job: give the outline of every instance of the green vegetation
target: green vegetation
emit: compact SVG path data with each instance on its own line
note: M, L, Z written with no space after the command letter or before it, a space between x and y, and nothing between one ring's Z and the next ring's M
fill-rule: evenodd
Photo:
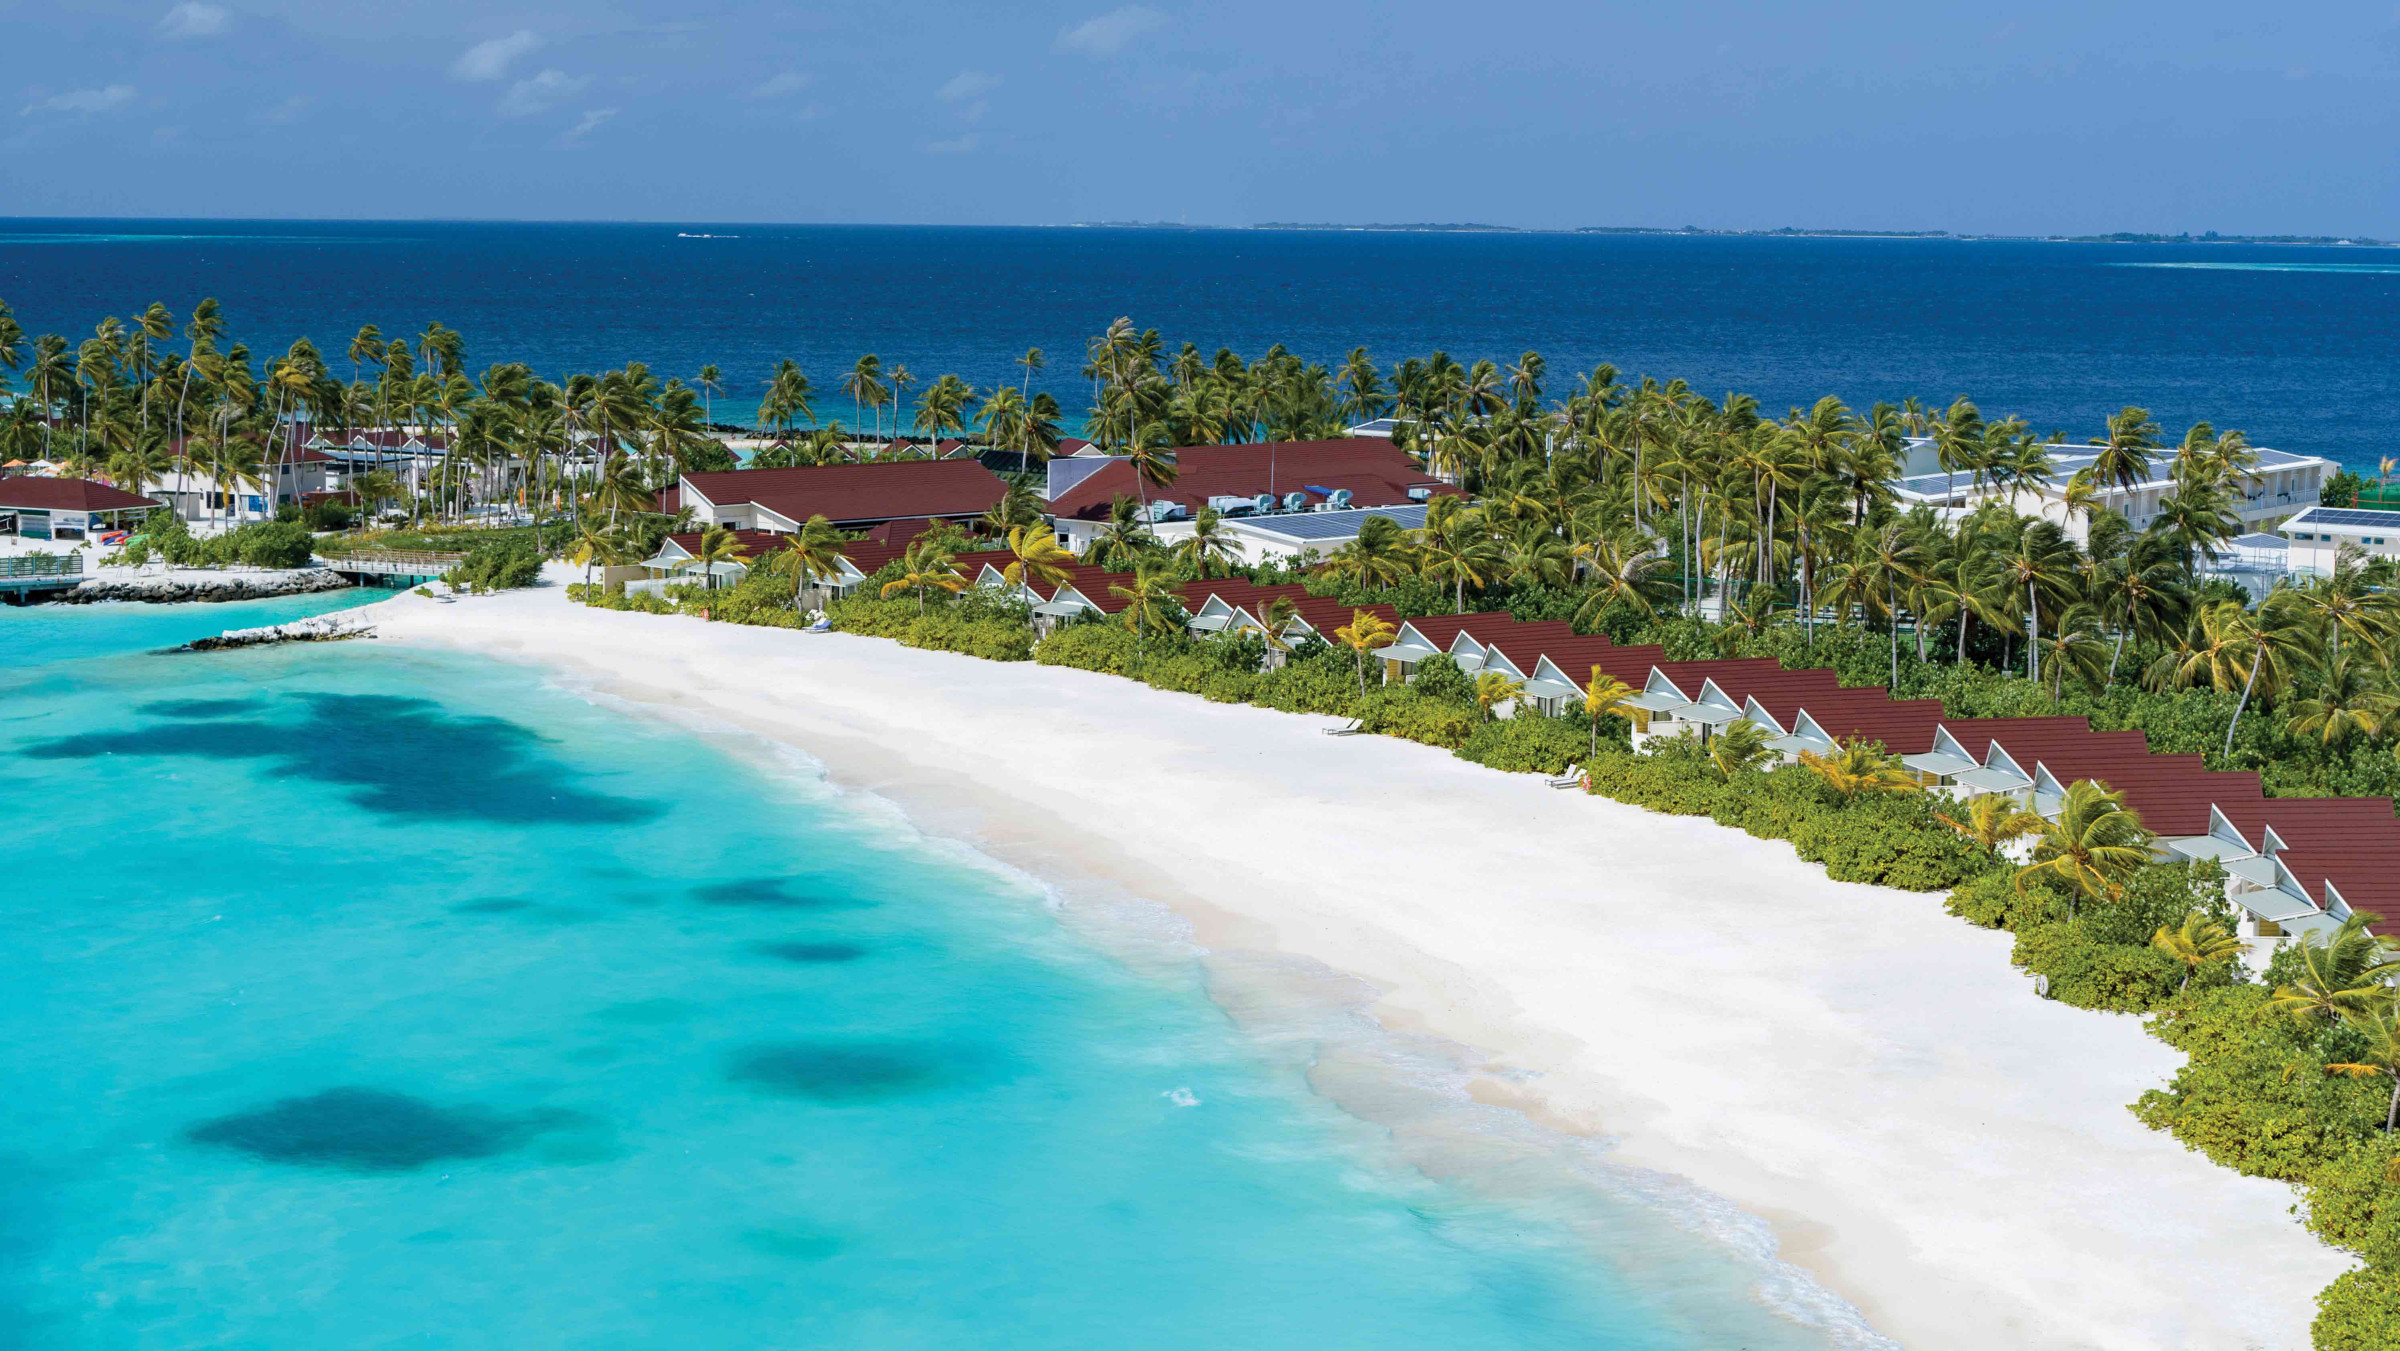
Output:
M258 567L295 568L309 565L315 540L305 525L295 521L256 522L210 538L194 537L182 521L161 511L146 521L140 533L129 538L120 558L126 566L142 566L154 555L180 567L220 567L237 563Z

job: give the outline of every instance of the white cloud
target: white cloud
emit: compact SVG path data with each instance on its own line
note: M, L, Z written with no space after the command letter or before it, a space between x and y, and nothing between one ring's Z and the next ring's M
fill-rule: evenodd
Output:
M533 76L515 83L499 103L497 111L507 116L528 116L541 113L579 92L590 83L589 77L571 77L556 69L545 69Z
M519 30L506 36L487 40L470 47L450 66L454 78L472 81L489 81L503 78L517 59L539 48L542 44L538 35L529 30Z
M158 24L157 30L161 35L172 38L192 38L212 36L224 32L229 23L229 13L224 7L195 0L186 0L172 7Z
M772 76L749 89L745 97L757 100L769 100L783 98L799 92L812 82L813 76L791 71L785 71Z
M1118 9L1091 19L1061 33L1055 44L1056 49L1100 58L1116 55L1136 38L1163 26L1166 18L1155 10L1137 5Z
M979 134L969 133L954 139L931 142L926 147L927 153L942 155L971 153L979 145Z
M577 125L567 133L566 138L571 141L579 139L596 129L617 115L619 110L613 108L586 110Z
M103 88L75 90L53 96L24 107L22 115L50 112L88 115L115 110L131 102L136 96L135 87L123 84L112 84Z
M935 96L939 101L952 102L977 98L994 90L1001 84L1001 76L969 70L960 72L936 91Z

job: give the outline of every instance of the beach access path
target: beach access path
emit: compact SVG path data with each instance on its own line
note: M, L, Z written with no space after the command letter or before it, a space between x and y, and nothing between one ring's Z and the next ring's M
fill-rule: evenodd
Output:
M1781 842L1562 790L1393 738L1322 736L1331 719L1218 704L1095 673L913 650L886 640L586 609L566 602L555 566L551 586L440 605L407 595L363 612L389 641L444 645L547 666L599 692L683 711L782 741L824 762L836 782L891 797L923 825L1053 879L1103 878L1184 913L1202 944L1297 954L1373 983L1378 1019L1484 1050L1503 1068L1475 1091L1556 1127L1616 1140L1619 1161L1675 1174L1770 1222L1783 1251L1891 1338L1926 1351L2094 1347L2109 1351L2306 1351L2315 1293L2353 1263L2300 1228L2288 1187L2228 1172L2135 1121L2126 1105L2181 1063L2135 1020L2042 1001L2008 961L2011 938L1947 916L1938 897L1832 881Z

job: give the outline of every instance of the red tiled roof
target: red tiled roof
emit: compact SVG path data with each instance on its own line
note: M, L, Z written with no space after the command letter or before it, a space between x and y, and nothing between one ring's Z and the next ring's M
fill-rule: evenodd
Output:
M1005 483L975 460L912 461L694 473L682 476L679 487L720 508L751 502L799 524L820 514L838 525L877 524L903 518L967 518L989 511L1006 493Z
M160 502L91 480L27 476L0 477L0 508L36 510L104 511L163 506Z
M1355 507L1390 506L1410 503L1409 488L1441 486L1387 442L1345 438L1338 440L1183 447L1176 451L1178 475L1173 484L1146 492L1149 500L1175 500L1195 515L1211 496L1253 497L1262 493L1307 493L1313 502L1322 501L1325 494L1309 492L1311 486L1351 490ZM1050 504L1053 516L1104 520L1115 498L1143 496L1130 465L1121 461L1106 465L1068 489Z

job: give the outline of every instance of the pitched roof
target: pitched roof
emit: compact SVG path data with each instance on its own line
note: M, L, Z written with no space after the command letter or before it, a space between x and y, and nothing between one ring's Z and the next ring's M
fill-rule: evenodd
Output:
M162 506L160 502L91 480L27 476L0 477L0 508L38 510L103 511Z
M971 517L991 509L1006 493L1006 484L974 459L905 461L692 473L681 476L681 498L695 505L702 501L721 507L751 502L797 523L821 514L837 525L877 524L902 518Z
M1389 442L1344 438L1335 440L1182 447L1176 451L1176 482L1146 491L1150 501L1173 500L1195 514L1211 497L1303 493L1315 504L1329 495L1316 489L1348 489L1356 506L1394 506L1410 502L1409 488L1433 489L1446 486L1416 467ZM1115 498L1143 496L1129 462L1111 462L1064 491L1050 505L1054 516L1104 520Z

